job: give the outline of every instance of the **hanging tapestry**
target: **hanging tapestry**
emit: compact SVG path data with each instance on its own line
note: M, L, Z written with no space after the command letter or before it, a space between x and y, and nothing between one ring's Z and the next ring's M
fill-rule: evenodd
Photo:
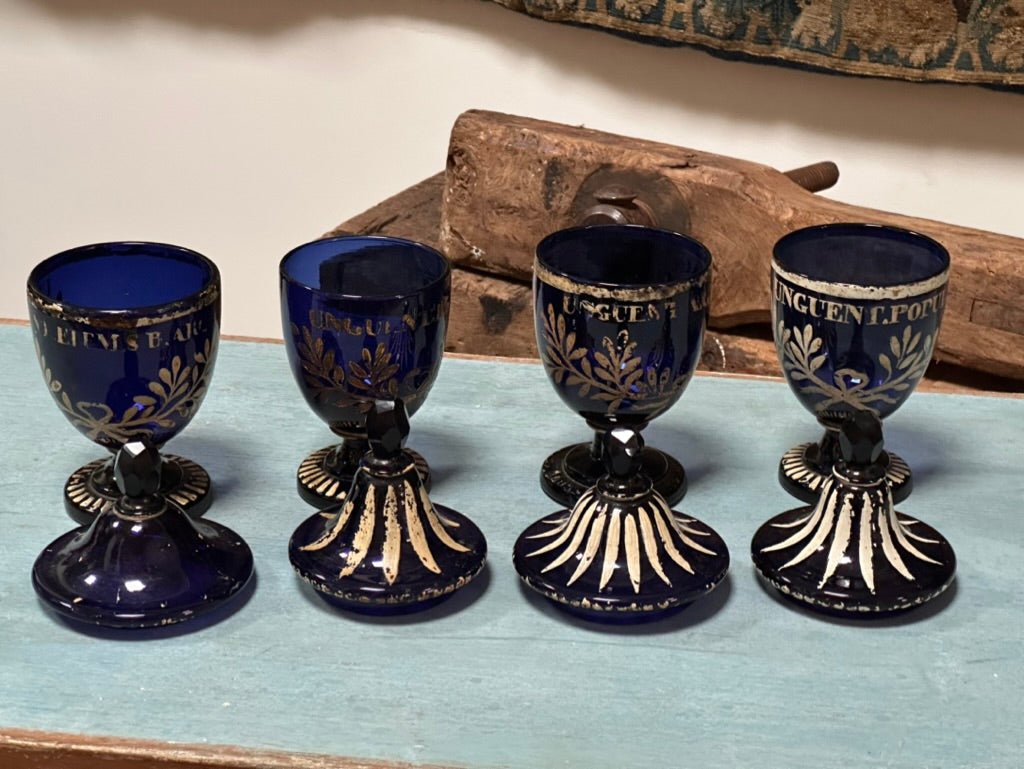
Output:
M501 5L542 19L600 28L659 44L698 46L719 54L856 75L899 78L908 80L982 84L1024 90L1024 0L493 0Z

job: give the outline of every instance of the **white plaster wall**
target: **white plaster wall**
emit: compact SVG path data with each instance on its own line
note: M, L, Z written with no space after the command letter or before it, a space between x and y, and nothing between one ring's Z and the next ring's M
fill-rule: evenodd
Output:
M784 169L826 158L838 162L844 178L830 194L845 201L1024 236L1024 96L980 89L843 78L716 59L698 51L645 46L605 34L543 23L477 0L268 0L230 3L196 0L0 0L0 316L25 318L24 280L32 265L57 250L92 241L135 238L181 243L204 252L221 265L225 284L224 332L279 337L275 266L283 252L443 167L450 126L461 111L477 106L641 136L755 160Z

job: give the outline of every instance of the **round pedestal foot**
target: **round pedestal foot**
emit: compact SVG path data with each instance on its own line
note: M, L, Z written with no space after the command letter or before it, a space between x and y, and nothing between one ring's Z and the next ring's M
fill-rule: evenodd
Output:
M817 459L818 443L808 442L794 447L787 451L780 460L778 474L780 485L791 495L808 504L816 504L824 483L831 476L831 467L823 469ZM894 503L900 503L909 496L913 488L913 480L910 468L902 458L892 452L888 452L889 466L886 476L892 487L893 499Z
M846 548L857 556L832 560L839 565L829 568L830 547L821 547L801 558L806 541L800 540L780 549L778 545L796 534L813 516L814 509L805 507L788 511L768 520L754 535L751 546L753 562L761 578L788 600L815 611L835 616L871 618L886 616L918 607L937 597L949 587L955 575L956 559L951 546L938 531L924 523L901 513L884 514L885 520L876 519L876 523L887 529L888 541L865 532L863 542ZM859 515L871 515L866 510ZM900 541L910 545L910 551ZM862 536L857 532L855 542Z
M165 512L150 516L120 516L113 508L99 514L92 525L68 532L47 546L38 557L32 569L32 582L38 596L54 611L70 621L122 630L161 627L191 620L219 608L239 594L253 574L253 558L250 549L236 533L216 523L190 520L181 510L168 506Z
M481 531L468 517L435 503L427 515L428 521L414 525L416 545L406 541L392 540L385 525L367 542L335 540L330 546L320 546L328 532L339 523L339 516L363 516L366 521L380 512L370 509L347 512L348 505L335 515L317 513L309 517L295 530L289 543L289 556L296 573L317 592L318 596L334 607L369 615L392 615L412 613L432 608L472 581L482 571L486 556L486 542ZM453 542L458 549L442 548L432 539L441 526L445 541ZM394 557L394 566L383 574L380 565L388 557ZM437 515L437 529L432 522L430 515ZM425 549L428 535L433 549Z
M303 501L319 509L324 509L336 505L344 500L350 487L359 464L359 456L354 462L339 464L334 463L337 446L328 446L311 453L301 463L297 472L297 491ZM405 449L413 457L417 471L425 487L429 491L431 478L428 464L424 457L417 452Z
M617 624L629 624L663 619L707 594L725 578L729 564L728 549L718 534L707 525L653 502L639 510L623 512L596 505L596 510L576 516L568 509L539 520L524 530L514 546L513 565L524 583L568 613L589 621ZM574 548L572 543L578 539L581 544Z
M112 508L115 501L121 496L113 477L113 457L106 457L91 462L77 469L69 478L64 487L64 505L69 516L81 525L89 525L99 513ZM210 476L201 466L189 459L176 455L163 455L162 473L159 494L174 503L193 518L201 517L210 507L212 500Z

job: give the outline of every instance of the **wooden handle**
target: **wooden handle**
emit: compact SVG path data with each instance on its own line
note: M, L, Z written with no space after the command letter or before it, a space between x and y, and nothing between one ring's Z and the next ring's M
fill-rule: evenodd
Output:
M839 168L833 161L822 161L785 172L785 176L809 192L816 193L831 188L839 181Z

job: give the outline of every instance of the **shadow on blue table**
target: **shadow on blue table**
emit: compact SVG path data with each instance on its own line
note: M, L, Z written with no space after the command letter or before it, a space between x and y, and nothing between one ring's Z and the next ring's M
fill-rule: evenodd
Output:
M456 479L462 470L472 465L474 448L461 437L458 430L440 431L429 428L418 427L414 418L411 420L412 428L407 446L421 452L430 464L432 490ZM500 446L494 459L500 455Z
M236 435L184 434L176 439L166 450L170 453L183 455L199 463L210 473L212 481L211 488L212 512L207 514L219 522L217 503L222 503L244 489L244 481L242 477L241 462L246 467L253 467L258 461L260 457L251 449L244 433L240 432Z
M751 577L756 580L763 594L784 609L810 618L839 626L865 628L898 627L930 620L954 604L958 590L958 580L954 579L952 583L942 594L920 607L905 612L847 617L817 612L793 601L785 599L778 591L760 579L755 569L751 566Z
M666 616L651 621L622 624L588 621L575 616L522 583L519 586L521 596L535 610L551 619L582 630L613 635L649 636L667 634L682 631L700 624L714 616L728 604L733 592L731 575L727 575L723 581L707 596Z
M688 427L654 422L644 431L644 436L649 445L666 452L682 463L686 473L688 488L692 489L708 482L717 474L725 470L720 458L726 455L726 448L711 435ZM676 507L685 505L685 500Z
M41 610L49 616L54 623L68 628L80 634L104 640L137 642L161 640L186 635L206 629L227 619L242 610L251 599L257 588L258 576L255 571L246 585L231 601L192 620L162 627L143 629L117 629L96 626L64 618L49 609L42 601L38 601Z
M909 420L901 420L896 416L891 423L885 424L885 448L894 452L903 458L912 469L915 488L922 488L929 480L941 478L943 473L955 467L959 459L948 452L949 440L943 436L941 425L935 428L930 425L908 424ZM901 510L905 506L913 506L913 497L896 506Z

